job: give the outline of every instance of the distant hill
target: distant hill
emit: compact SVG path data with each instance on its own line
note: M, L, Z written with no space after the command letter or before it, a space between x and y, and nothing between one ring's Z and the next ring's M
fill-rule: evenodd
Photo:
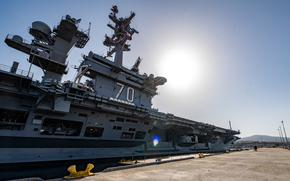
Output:
M246 142L281 142L280 138L278 137L273 136L261 135L254 135L252 136L251 136L239 139L237 142L237 143ZM288 138L288 141L290 141L290 138Z

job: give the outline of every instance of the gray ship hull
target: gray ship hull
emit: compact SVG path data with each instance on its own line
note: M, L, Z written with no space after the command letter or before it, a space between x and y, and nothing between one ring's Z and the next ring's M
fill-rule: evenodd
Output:
M97 101L88 99L85 105L80 104L76 104L72 101L68 112L54 111L50 110L51 101L55 103L65 99L66 95L54 99L49 99L40 103L36 103L39 99L37 87L31 80L26 77L20 77L7 72L0 71L2 83L8 80L14 84L20 81L29 83L32 86L26 91L20 91L15 87L10 87L9 91L0 84L1 100L6 103L0 105L1 113L2 111L0 136L1 140L0 151L0 164L25 163L30 163L54 161L96 159L122 158L136 156L145 156L182 154L200 152L213 152L226 151L230 145L236 138L231 130L226 130L213 126L187 120L158 112L149 113L143 110L134 110L127 106L120 115L118 110L112 109L112 106L117 104L113 101L103 99L103 104L99 104L101 107L90 107L90 101ZM80 126L78 135L74 135L74 127L68 128L55 125L55 119L65 124L78 122ZM102 127L102 135L86 135L87 128L91 125ZM178 145L177 138L186 135L194 135L194 139L198 138L201 140L192 140L193 136L191 136L189 142ZM160 139L158 145L153 145L154 138L157 134ZM133 133L135 137L123 137L125 133ZM30 105L38 104L38 108L34 109ZM135 136L140 133L144 133L140 138ZM21 115L25 115L25 121ZM210 143L214 141L213 137L215 137L215 143ZM48 121L52 125L47 125ZM18 117L12 117L18 114ZM42 91L46 90L42 87ZM211 134L210 138L207 134ZM15 119L12 121L8 119Z
M109 17L116 25L107 25L116 31L112 37L107 36L103 44L111 48L107 55L116 54L113 61L92 52L85 56L77 69L77 75L74 80L62 82L62 76L67 73L67 65L66 61L69 52L73 47L84 48L89 39L90 29L83 31L79 29L80 19L73 18L68 15L62 18L59 24L53 30L46 24L39 21L33 22L28 32L34 37L30 44L18 35L6 36L5 43L11 47L29 55L28 63L43 69L42 81L34 80L31 72L18 69L18 62L14 62L12 67L0 66L0 165L31 163L105 159L119 159L129 157L136 157L181 154L200 152L215 152L226 151L237 138L238 131L223 128L175 116L172 114L164 113L152 108L152 98L158 94L157 87L167 82L166 78L158 76L143 74L139 74L140 57L131 69L122 66L123 56L123 51L130 51L129 46L126 42L132 39L132 35L139 32L129 26L136 13L132 13L128 18L117 18L118 7L114 6Z
M0 155L0 165L5 166L5 164L9 165L14 164L19 164L20 167L24 163L52 162L59 161L89 160L113 159L118 160L125 158L140 157L151 157L165 155L175 155L195 153L210 152L224 152L226 149L225 145L220 144L216 144L210 149L202 145L187 148L187 149L182 148L178 149L174 149L169 147L165 147L157 149L152 148L145 151L144 150L143 146L130 148L1 148Z

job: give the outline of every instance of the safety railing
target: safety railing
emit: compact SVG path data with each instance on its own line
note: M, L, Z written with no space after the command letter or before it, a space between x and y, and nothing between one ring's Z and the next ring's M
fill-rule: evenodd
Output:
M21 43L29 44L31 43L27 40L22 38L21 36L12 34L7 34L6 37L6 39L9 39L20 42Z
M0 64L0 70L3 71L19 75L26 77L28 77L32 79L34 75L32 72L29 72L21 69L17 69L15 72L11 71L11 67L6 65Z

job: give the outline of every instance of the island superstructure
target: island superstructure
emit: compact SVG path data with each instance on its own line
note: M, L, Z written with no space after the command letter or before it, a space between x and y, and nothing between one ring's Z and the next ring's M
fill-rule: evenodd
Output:
M80 20L68 15L62 18L60 22L55 28L51 29L46 23L38 21L32 23L29 32L33 37L32 41L28 42L18 35L8 35L4 41L7 45L28 55L29 66L38 66L43 72L42 80L34 80L32 72L18 69L18 62L14 62L12 67L0 66L0 137L1 141L0 148L0 165L86 159L121 158L136 156L149 156L183 154L205 151L209 152L226 151L233 142L237 139L236 135L239 131L224 128L179 117L172 114L160 112L152 108L152 99L157 93L157 87L166 83L166 78L149 74L139 74L139 67L142 58L137 58L136 63L129 69L123 66L123 52L131 50L128 42L138 31L130 26L135 13L131 13L129 17L117 18L118 10L117 6L113 6L109 17L112 23L107 25L114 31L111 36L106 35L103 44L109 47L109 51L105 57L91 52L83 56L83 60L77 68L77 74L75 78L69 81L62 81L63 75L67 74L67 57L72 48L84 48L90 38L90 28L84 31L79 28ZM113 62L108 58L114 55Z

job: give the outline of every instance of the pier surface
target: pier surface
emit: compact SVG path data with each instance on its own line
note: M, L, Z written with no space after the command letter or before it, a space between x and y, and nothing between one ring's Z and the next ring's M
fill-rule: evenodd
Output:
M108 172L104 172L96 173L96 175L80 179L83 181L127 181L127 180L134 181L157 180L155 181L166 180L170 180L185 181L189 180L202 181L214 181L218 180L225 181L233 181L231 180L240 181L263 181L271 180L280 181L289 181L290 175L290 151L285 149L275 148L261 148L256 152L252 150L246 151L228 153L202 158L192 159L167 163L148 166Z

